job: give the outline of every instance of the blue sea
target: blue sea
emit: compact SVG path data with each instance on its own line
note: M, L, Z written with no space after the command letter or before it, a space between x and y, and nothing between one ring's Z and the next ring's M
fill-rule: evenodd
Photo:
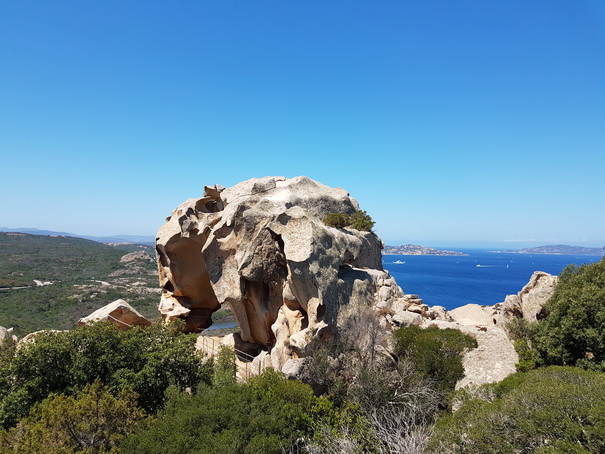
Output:
M529 280L534 271L544 271L557 276L567 264L580 264L598 262L601 258L596 256L496 253L485 250L459 250L469 256L429 256L383 255L383 264L406 294L416 294L423 299L425 304L442 306L449 310L470 303L485 305L491 305L504 301L506 295L518 293Z

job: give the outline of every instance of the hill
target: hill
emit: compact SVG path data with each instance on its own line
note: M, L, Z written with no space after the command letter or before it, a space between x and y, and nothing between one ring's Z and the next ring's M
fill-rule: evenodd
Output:
M418 245L414 245L408 244L409 245L395 246L390 246L386 245L382 251L383 255L428 255L451 256L464 256L469 255L461 252L444 250L436 249Z
M514 252L521 254L542 254L565 255L575 255L598 256L604 256L605 250L600 248L590 248L577 246L561 245L545 245L536 247L521 249Z
M159 299L159 291L154 248L150 246L124 243L103 244L90 240L67 236L48 236L11 232L0 232L0 326L13 327L19 336L41 329L71 329L78 319L119 298L125 299L146 316L157 317L157 306Z
M64 236L81 238L103 243L111 243L126 242L153 246L155 243L155 238L151 236L137 235L118 235L99 237L97 236L83 235L66 232L53 231L34 228L14 228L0 227L0 232L9 232L26 233L35 235L56 236Z

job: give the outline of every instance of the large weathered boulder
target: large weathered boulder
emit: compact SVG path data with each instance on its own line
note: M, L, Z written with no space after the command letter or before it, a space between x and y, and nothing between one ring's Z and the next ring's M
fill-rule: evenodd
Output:
M506 323L514 318L522 318L529 322L535 322L541 316L544 306L554 292L558 277L542 271L535 271L528 282L517 295L508 295L500 307L502 323Z
M322 220L330 213L352 214L359 210L358 204L344 189L328 187L303 176L291 179L267 177L245 181L227 189L217 185L205 188L203 198L188 200L177 207L158 232L156 242L162 295L159 310L166 319L183 318L188 331L200 331L212 325L211 315L224 304L229 304L240 328L239 336L243 342L255 344L270 352L273 366L280 369L288 359L303 356L305 348L312 338L323 335L336 325L340 308L347 305L379 306L385 309L404 295L393 278L383 271L381 255L382 243L374 233L350 228L338 229L326 225Z
M152 323L148 320L129 304L125 300L119 299L95 311L88 316L80 319L78 325L86 325L100 321L109 321L116 324L119 329L125 330L134 326L147 326Z

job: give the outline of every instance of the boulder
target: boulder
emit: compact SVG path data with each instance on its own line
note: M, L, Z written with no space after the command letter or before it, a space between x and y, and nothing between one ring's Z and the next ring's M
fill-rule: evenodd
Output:
M308 178L265 177L246 181L226 189L218 185L206 186L202 197L189 199L175 209L157 234L156 245L162 295L159 310L165 319L182 318L187 331L198 332L212 325L211 314L223 304L228 303L239 325L241 341L257 345L270 352L274 367L280 368L291 358L302 357L309 342L328 334L337 325L340 308L344 306L374 307L388 314L389 306L403 297L403 293L391 276L382 269L382 242L374 233L347 228L339 229L326 225L322 220L330 213L354 214L360 206L344 189L328 187Z
M520 292L515 295L508 295L500 306L501 316L500 323L503 324L515 318L522 318L529 322L535 322L540 318L543 308L554 292L558 277L542 271L536 271L532 275L528 283L524 286Z
M148 320L129 304L123 300L119 299L97 310L86 317L82 318L78 321L78 326L86 325L100 321L110 321L116 324L120 329L125 330L133 326L147 326L152 323Z
M397 326L402 326L404 327L412 325L421 325L423 322L423 318L420 314L413 312L406 311L398 312L392 316L392 322Z
M495 324L494 318L497 314L497 313L493 306L481 306L477 304L468 304L449 311L449 316L453 321L462 325L475 325L486 326Z
M498 382L516 372L516 365L518 361L518 355L505 330L496 326L490 326L483 330L467 326L459 329L477 339L478 347L470 350L463 355L463 364L465 375L456 385L456 389L479 386L488 383Z
M11 333L12 332L12 328L10 329L0 326L0 348L4 344L10 345L13 341L13 337Z

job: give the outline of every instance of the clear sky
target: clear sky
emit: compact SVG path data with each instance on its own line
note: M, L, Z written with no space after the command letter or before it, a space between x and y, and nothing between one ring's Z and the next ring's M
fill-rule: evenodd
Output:
M153 235L173 209L187 198L201 196L204 184L231 185L253 177L306 175L324 184L346 188L377 223L375 230L387 244L413 243L436 246L497 246L505 248L554 243L605 246L605 8L603 0L410 1L398 0L334 0L60 1L9 0L0 2L0 152L2 165L0 227L32 227L93 235L128 234Z

